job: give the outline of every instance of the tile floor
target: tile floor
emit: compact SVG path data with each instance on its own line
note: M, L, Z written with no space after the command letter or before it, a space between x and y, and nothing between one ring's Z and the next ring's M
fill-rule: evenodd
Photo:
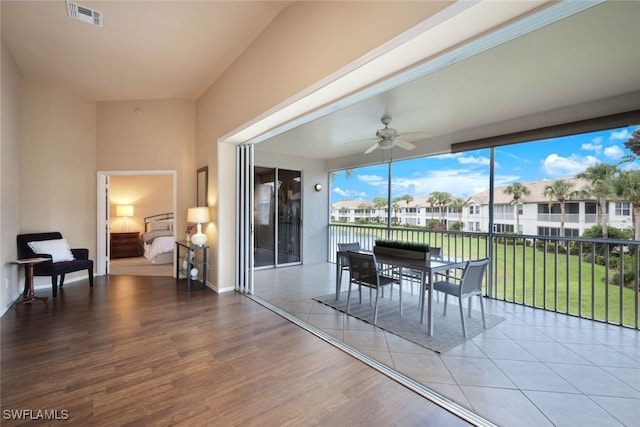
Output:
M488 299L484 302L487 312L504 317L505 321L446 353L438 354L314 301L312 297L335 292L335 264L323 263L255 271L255 295L320 329L500 426L640 426L640 332L633 330ZM347 288L347 278L343 277L343 290Z

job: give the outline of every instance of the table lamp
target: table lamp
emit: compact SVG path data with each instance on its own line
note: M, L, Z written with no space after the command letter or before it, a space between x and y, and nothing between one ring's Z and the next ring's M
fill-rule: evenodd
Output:
M203 246L207 241L207 235L201 232L201 223L206 223L210 221L209 211L208 207L195 207L193 208L188 208L187 221L188 222L197 224L197 232L191 237L191 241L194 245Z
M116 208L116 216L120 217L124 217L124 227L126 232L129 232L129 226L128 217L132 217L134 214L134 209L133 205L117 205Z

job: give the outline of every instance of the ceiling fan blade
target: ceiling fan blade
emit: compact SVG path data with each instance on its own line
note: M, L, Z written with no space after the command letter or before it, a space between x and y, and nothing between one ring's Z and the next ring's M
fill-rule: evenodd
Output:
M415 145L409 142L402 139L395 139L395 144L402 148L406 150L413 150L415 147Z
M366 138L368 139L353 140L344 142L344 144L352 144L368 142L371 143L375 142L379 140L379 138Z
M364 153L367 154L371 153L373 151L378 148L378 142L376 142L376 143L367 149Z

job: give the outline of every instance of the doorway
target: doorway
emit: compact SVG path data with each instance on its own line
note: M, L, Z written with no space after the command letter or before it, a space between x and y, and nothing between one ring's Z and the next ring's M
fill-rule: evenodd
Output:
M168 171L160 170L156 171L98 171L97 224L97 233L96 275L104 275L110 273L112 257L111 234L126 234L137 233L140 240L145 231L145 218L162 213L174 213L176 209L177 194L176 189L176 171ZM129 256L125 258L116 257L113 261L118 261L122 264L132 264L126 267L127 272L136 271L136 262L140 261L139 275L166 275L150 271L146 271L142 268L156 267L150 259L145 259L141 241L140 257ZM133 217L119 218L116 207L123 205L129 207L129 212L133 211ZM175 271L174 257L169 258L166 270L172 277ZM112 185L115 183L124 187L127 191L115 191L112 195ZM172 226L174 236L170 239L175 240L175 228ZM175 224L175 218L171 222Z
M254 213L255 229L254 252L254 268L268 268L301 263L302 222L301 220L302 208L301 204L302 200L302 171L256 166L254 170Z

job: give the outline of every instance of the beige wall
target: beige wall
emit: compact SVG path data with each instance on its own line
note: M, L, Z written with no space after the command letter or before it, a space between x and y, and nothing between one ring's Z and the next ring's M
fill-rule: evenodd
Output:
M96 216L96 186L95 103L81 98L41 81L23 76L21 168L20 181L23 196L21 200L21 232L60 231L73 248L89 248L90 254L95 254ZM37 278L36 285L51 282L45 278ZM75 273L68 276L70 280L83 273Z
M197 162L207 161L211 170L217 171L217 179L210 182L210 199L215 200L218 218L215 239L216 248L212 251L213 263L218 266L217 279L218 286L226 289L234 286L235 272L232 254L235 254L235 188L232 180L235 151L231 146L219 146L216 154L212 154L212 147L222 136L246 123L348 65L360 57L447 6L449 2L296 2L282 12L260 36L208 90L198 101L197 136ZM318 229L308 231L312 235L319 234ZM307 259L306 262L321 261Z
M0 118L1 139L0 144L0 258L2 265L0 272L0 311L4 312L21 290L19 284L24 276L22 271L18 272L18 267L7 263L17 257L17 251L15 236L20 232L20 206L21 194L19 182L21 164L20 159L20 134L21 88L21 76L15 63L2 40L1 44L0 59L1 57L0 84L1 103Z
M99 102L97 106L97 171L175 171L177 179L176 222L176 230L183 230L186 225L186 214L188 207L195 206L196 192L195 135L196 114L194 101L174 99L170 100ZM166 211L173 211L172 206Z

